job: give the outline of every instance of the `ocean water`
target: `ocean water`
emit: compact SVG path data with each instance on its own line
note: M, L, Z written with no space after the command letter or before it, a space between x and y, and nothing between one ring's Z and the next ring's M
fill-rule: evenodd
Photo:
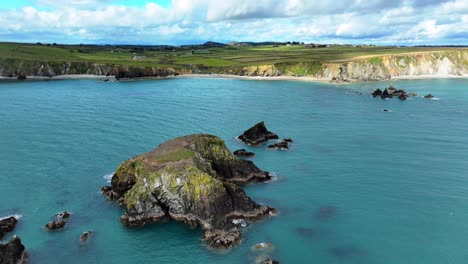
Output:
M15 214L23 216L14 232L21 237L33 263L253 263L263 255L268 255L284 263L346 263L377 264L408 263L467 263L468 252L468 79L451 79L376 82L341 85L278 81L250 81L223 79L176 79L167 80L106 83L90 80L0 82L0 217ZM125 159L151 150L161 143L172 138L193 133L212 133L223 138L231 150L246 148L255 152L254 162L261 168L275 173L278 179L266 184L255 184L244 188L253 199L279 209L279 216L248 226L243 244L227 252L214 251L205 247L201 239L202 232L177 223L153 225L138 229L127 229L118 222L123 209L107 201L100 193L101 186L107 184L108 175ZM247 147L234 138L262 119L272 131L295 140L290 151L268 151L265 146ZM369 95L374 89L386 87L391 84L422 95L432 93L440 100L431 100L415 97L406 101L374 99ZM74 213L64 231L48 232L42 227L58 212L68 210ZM250 247L259 242L272 242L275 248L269 252L253 252ZM80 233L89 230L95 231L87 244L79 243Z

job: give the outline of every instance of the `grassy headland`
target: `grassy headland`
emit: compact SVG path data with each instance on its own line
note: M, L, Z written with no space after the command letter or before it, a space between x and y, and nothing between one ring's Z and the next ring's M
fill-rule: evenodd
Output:
M114 66L150 68L167 68L184 69L193 73L229 73L234 74L244 67L271 65L286 75L297 76L314 76L323 70L323 65L327 63L341 63L355 60L359 58L366 58L371 64L378 64L382 62L381 56L440 52L458 50L467 50L466 48L446 47L409 47L349 46L324 46L320 47L309 45L280 45L226 46L215 47L208 45L186 46L179 47L167 46L124 46L102 45L54 45L11 43L0 43L0 61L7 64L17 64L22 66L39 62L54 66L66 63L70 63L84 67L88 64L96 64ZM74 69L73 73L81 73L82 69Z

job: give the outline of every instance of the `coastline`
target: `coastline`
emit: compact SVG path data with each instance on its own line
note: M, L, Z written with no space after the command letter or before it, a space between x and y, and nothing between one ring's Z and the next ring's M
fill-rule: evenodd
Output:
M329 79L325 78L318 78L306 76L301 77L289 76L277 76L273 77L253 76L245 76L226 74L188 74L184 75L178 75L173 78L197 78L220 79L233 79L246 80L269 81L295 81L310 82L329 83L333 83Z
M184 79L189 78L212 79L232 79L243 80L266 81L290 81L307 82L333 84L345 84L363 82L401 80L411 80L434 79L464 79L468 78L468 74L458 75L429 75L393 76L389 79L373 80L357 80L335 81L325 78L319 78L308 76L303 76L299 77L293 76L276 76L272 77L254 76L244 76L228 74L183 74L183 75L159 77L150 77L127 79L122 79L118 81L158 80L171 79ZM115 76L111 76L87 74L75 74L73 75L59 75L50 77L44 76L27 76L25 81L62 80L82 80L87 79L116 81ZM17 81L17 77L4 77L0 76L0 81Z

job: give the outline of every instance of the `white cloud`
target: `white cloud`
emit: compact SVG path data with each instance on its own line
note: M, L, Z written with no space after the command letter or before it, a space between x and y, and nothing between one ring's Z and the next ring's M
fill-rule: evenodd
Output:
M143 7L134 7L115 4L113 0L70 0L66 5L55 4L56 0L37 0L35 5L13 10L0 10L0 37L4 40L21 41L80 42L85 41L114 43L118 42L164 44L172 44L192 42L200 42L208 40L223 41L235 40L244 41L294 40L310 42L365 42L384 43L467 44L468 34L467 24L468 2L464 0L397 0L393 1L379 0L322 1L299 0L175 0L166 8L150 1Z

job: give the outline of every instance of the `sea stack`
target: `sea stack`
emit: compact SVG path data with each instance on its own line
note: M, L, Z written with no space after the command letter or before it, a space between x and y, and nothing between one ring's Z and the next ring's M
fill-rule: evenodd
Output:
M234 224L241 220L246 221L252 221L267 217L275 212L273 208L259 204L250 199L239 186L251 182L262 182L271 179L269 173L259 169L250 161L238 159L232 155L225 145L223 140L215 136L202 134L197 134L178 138L165 142L152 151L125 161L117 169L111 181L112 186L103 188L107 196L120 203L126 207L126 213L120 218L123 224L130 227L136 227L151 223L173 220L181 222L193 227L201 227L204 232L203 238L208 245L215 248L229 248L239 243L241 239L241 226Z
M275 139L279 139L278 135L269 131L266 127L264 122L262 121L257 124L244 132L244 133L237 138L247 144L255 146L265 142L269 140Z

